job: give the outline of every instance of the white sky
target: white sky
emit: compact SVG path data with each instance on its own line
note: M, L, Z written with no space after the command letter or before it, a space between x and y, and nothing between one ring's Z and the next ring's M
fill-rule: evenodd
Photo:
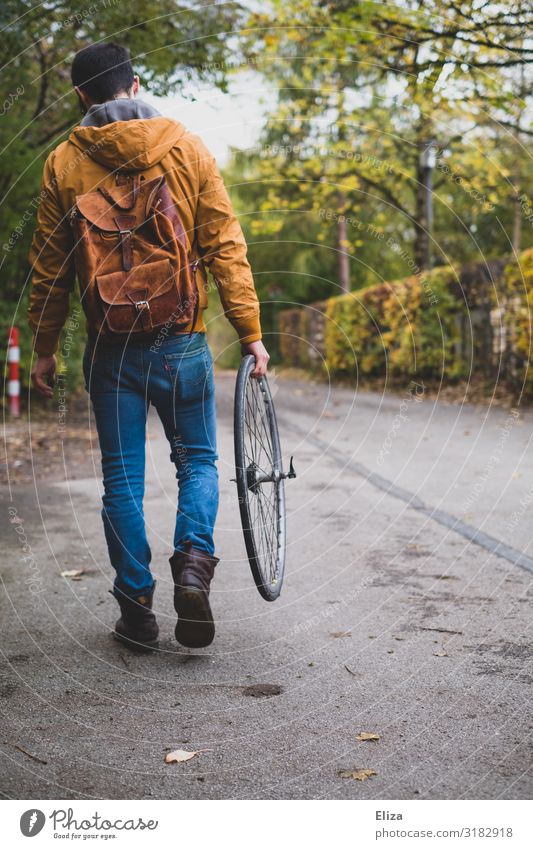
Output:
M265 121L265 114L275 104L275 96L259 75L252 72L242 72L231 81L229 93L225 95L212 85L199 88L196 94L197 100L193 102L175 95L171 97L159 98L141 90L139 97L157 108L162 114L180 121L191 131L198 134L216 157L219 164L223 165L227 162L231 145L243 149L253 146Z

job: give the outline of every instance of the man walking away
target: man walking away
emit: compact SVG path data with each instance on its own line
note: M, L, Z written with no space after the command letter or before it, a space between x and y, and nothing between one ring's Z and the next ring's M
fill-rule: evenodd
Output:
M35 389L47 398L52 397L59 335L68 315L69 297L77 273L89 336L83 362L85 381L93 406L101 450L104 490L102 515L109 556L116 573L113 590L121 611L113 634L132 649L144 651L158 647L159 629L152 608L155 583L150 568L151 556L143 517L146 423L150 403L156 408L170 445L170 457L176 467L179 493L171 566L177 622L176 639L187 647L207 646L214 638L214 623L209 601L210 584L217 564L213 536L218 504L218 490L213 362L206 340L202 313L207 304L207 268L214 277L225 313L239 336L243 353L255 355L255 377L265 374L269 357L261 340L259 308L243 235L214 159L199 138L136 97L140 86L127 50L111 42L88 46L74 57L71 79L85 118L47 158L44 168L41 198L30 255L33 272L29 316L37 358L31 375Z

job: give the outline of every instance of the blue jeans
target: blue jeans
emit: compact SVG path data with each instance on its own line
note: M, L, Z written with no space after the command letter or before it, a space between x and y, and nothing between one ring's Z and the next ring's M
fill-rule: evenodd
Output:
M213 531L218 507L218 477L216 465L216 417L212 358L203 332L160 338L154 343L130 341L123 345L87 343L83 364L86 386L92 401L101 450L104 490L102 516L111 564L116 571L115 588L132 597L149 593L154 584L150 569L151 553L146 535L143 508L145 477L145 446L147 413L151 403L156 408L171 448L170 460L176 465L179 492L173 549L182 550L186 541L191 540L193 547L214 555Z

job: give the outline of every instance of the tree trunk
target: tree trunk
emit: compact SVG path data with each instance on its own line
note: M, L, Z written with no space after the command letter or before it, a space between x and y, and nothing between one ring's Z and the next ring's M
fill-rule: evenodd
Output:
M526 82L525 67L521 65L520 72L520 81L517 99L519 107L516 117L514 136L514 140L516 144L516 154L513 178L515 196L512 239L512 246L514 253L519 254L521 247L522 223L522 211L520 199L522 180L522 175L520 151L521 141L521 121L524 110L524 102L529 92L529 88ZM523 45L522 38L519 44Z
M416 194L415 227L414 256L415 262L419 269L426 269L428 249L427 219L426 212L426 203L424 177L424 170L419 166L417 170L417 187Z
M516 191L516 196L514 206L513 233L512 231L512 244L513 252L517 254L521 251L522 213L519 197L519 188L517 184L515 187Z
M349 256L346 251L348 242L347 235L346 209L347 203L346 195L341 191L339 191L337 197L337 210L338 214L337 223L338 274L339 287L343 294L350 292L350 277ZM344 88L344 81L338 75L335 79L335 84L337 91L337 136L340 143L345 143L346 139L345 89Z
M342 194L339 198L339 215L337 223L338 270L338 274L339 286L342 293L347 293L351 290L350 281L349 255L346 251L347 237L347 224L344 211L345 207L344 203L345 199Z
M517 150L513 176L513 186L515 194L514 198L513 211L512 248L515 254L519 253L521 249L522 221L522 211L520 199L522 179L521 167L520 159ZM519 133L520 127L520 123L518 119L517 124L517 129L515 133L515 139L517 148L519 151L520 139Z

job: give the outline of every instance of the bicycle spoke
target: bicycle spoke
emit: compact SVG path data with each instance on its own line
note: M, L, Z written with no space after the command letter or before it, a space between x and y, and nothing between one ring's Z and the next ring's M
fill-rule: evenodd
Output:
M280 591L284 565L285 539L285 524L283 481L278 478L282 470L278 435L274 410L267 379L250 379L252 364L248 361L247 370L243 373L238 396L239 408L236 412L236 426L239 430L239 437L236 441L236 457L240 474L240 484L241 512L248 554L257 585L262 595L269 600L276 598Z

